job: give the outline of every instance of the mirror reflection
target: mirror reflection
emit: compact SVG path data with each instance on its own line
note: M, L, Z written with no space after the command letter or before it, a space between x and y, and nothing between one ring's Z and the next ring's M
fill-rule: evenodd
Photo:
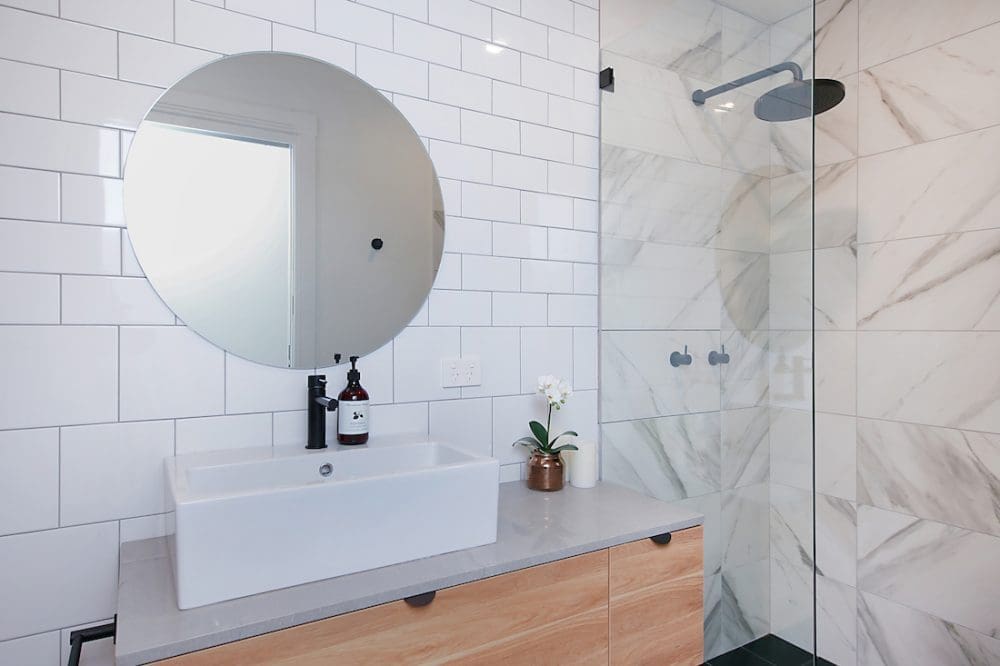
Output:
M193 72L163 94L141 124L131 146L125 174L126 222L138 261L157 292L186 324L214 344L247 359L280 367L308 368L333 365L335 356L363 355L385 344L414 317L429 293L442 255L444 217L439 184L423 144L401 115L383 95L344 70L312 59L287 54L257 53L224 58Z

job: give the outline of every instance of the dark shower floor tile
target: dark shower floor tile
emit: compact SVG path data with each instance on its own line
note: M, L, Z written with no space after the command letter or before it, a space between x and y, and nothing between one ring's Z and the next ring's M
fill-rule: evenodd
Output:
M773 666L773 664L742 648L737 649L711 659L710 661L706 662L706 666Z
M706 662L706 666L813 666L813 655L776 636L769 634L746 645L714 658ZM834 666L831 662L821 659L816 659L816 666Z

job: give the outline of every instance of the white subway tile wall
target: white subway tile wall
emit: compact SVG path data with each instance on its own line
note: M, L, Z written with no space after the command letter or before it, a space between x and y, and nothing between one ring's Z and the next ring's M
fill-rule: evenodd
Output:
M446 251L433 293L407 330L359 363L373 400L372 432L429 434L502 460L501 479L522 479L524 454L509 445L545 406L533 393L537 373L565 375L579 391L559 424L597 438L597 143L597 0L231 0L227 2L92 0L0 0L0 207L0 521L0 590L0 663L58 664L68 629L106 620L114 613L119 542L164 534L170 521L163 511L161 458L219 447L299 444L306 433L301 391L307 372L259 366L218 350L179 323L143 277L124 228L122 170L133 131L160 92L187 72L224 54L267 49L307 54L355 73L384 92L423 137L441 180L447 216ZM479 387L441 388L441 359L463 355L480 357L483 379ZM111 664L110 648L90 653L89 664ZM343 369L326 369L333 386L343 381Z

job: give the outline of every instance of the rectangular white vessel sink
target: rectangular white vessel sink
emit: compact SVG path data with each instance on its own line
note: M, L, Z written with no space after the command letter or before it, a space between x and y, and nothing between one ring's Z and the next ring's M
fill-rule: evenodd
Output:
M169 538L179 608L184 609L496 542L499 463L495 458L478 457L433 441L384 444L373 441L367 448L307 450L302 447L274 447L212 452L168 458L166 464L168 503L175 512L175 532Z

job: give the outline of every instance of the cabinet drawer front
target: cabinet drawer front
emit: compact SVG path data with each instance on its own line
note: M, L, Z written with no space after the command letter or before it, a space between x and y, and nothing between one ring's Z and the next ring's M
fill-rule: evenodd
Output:
M608 551L600 551L438 591L433 603L417 609L399 601L158 662L171 666L222 666L250 664L286 665L353 664L428 664L458 662L475 654L478 664L513 656L550 638L565 650L565 638L559 638L563 627L570 627L582 637L603 621L604 656L607 642Z
M667 545L658 545L647 539L612 548L609 561L611 642L610 647L610 663L623 665L648 664L696 665L703 663L703 560L702 527L675 532Z

